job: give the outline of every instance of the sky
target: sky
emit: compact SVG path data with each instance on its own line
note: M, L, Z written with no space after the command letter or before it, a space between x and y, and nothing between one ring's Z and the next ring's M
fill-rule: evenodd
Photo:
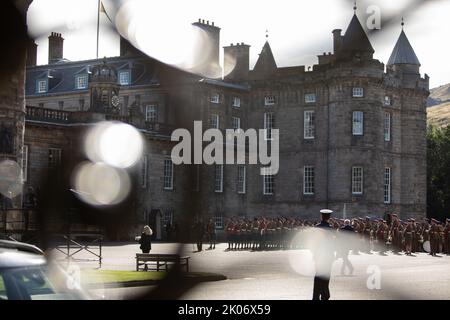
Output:
M119 32L148 54L164 62L182 66L191 57L194 43L191 24L200 18L212 22L221 28L221 47L242 41L250 45L250 65L253 66L266 39L266 32L277 63L280 67L300 65L310 66L317 63L317 55L332 51L332 29L341 29L345 32L353 14L353 2L346 0L213 0L103 0L105 8L112 22L102 12L100 31L99 56L119 56ZM369 37L375 50L375 58L386 63L401 31L401 18L404 14L405 25L404 29L422 65L421 73L430 75L430 87L436 87L450 82L450 66L448 62L450 49L450 0L383 0L361 1L357 2L357 15L363 25L372 18L372 12L367 13L368 6L375 6L383 18L392 17L392 24L381 24L379 31L370 33ZM52 31L60 33L65 38L64 57L72 61L96 58L97 0L34 0L28 12L28 23L30 34L35 38L38 45L38 64L46 64L48 57L48 36ZM410 3L419 4L414 10L407 10Z

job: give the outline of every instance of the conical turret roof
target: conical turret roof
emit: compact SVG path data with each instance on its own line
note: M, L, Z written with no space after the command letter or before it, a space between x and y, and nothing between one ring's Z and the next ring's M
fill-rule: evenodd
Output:
M257 61L254 68L254 71L258 73L263 73L272 72L276 70L277 69L277 65L272 52L270 45L268 41L266 41L261 52Z
M403 30L402 30L400 35L388 61L387 65L403 64L407 64L416 65L420 66L420 63L407 37Z
M355 13L347 29L343 38L343 45L342 50L349 52L367 52L374 53L374 50L359 20Z

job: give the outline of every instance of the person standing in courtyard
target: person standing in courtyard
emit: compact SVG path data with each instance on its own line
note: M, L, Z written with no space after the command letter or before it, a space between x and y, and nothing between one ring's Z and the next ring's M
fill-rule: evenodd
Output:
M151 250L151 238L153 234L152 230L147 224L145 227L144 225L143 231L139 240L140 246L141 251L142 249L142 253L144 253L148 254Z
M341 269L341 275L345 275L345 269L347 268L349 271L349 275L352 275L354 270L353 266L349 259L349 253L351 249L349 245L349 244L354 243L353 239L356 238L354 228L352 227L349 219L344 220L344 226L340 228L343 237L341 245L342 246L341 251L341 255L343 262Z
M208 223L207 227L207 231L208 239L210 243L209 250L215 249L216 241L216 226L214 220L211 218Z
M313 296L313 300L329 300L330 296L329 287L329 283L331 275L331 269L335 257L334 254L333 241L334 243L333 235L333 231L329 223L332 211L328 209L324 209L320 211L321 215L321 222L315 226L320 232L318 233L317 242L313 251L313 255L315 263L315 267L316 271L314 279Z
M204 224L202 219L200 218L196 223L194 226L194 235L197 246L197 251L200 252L202 251L204 234L205 233L205 229Z

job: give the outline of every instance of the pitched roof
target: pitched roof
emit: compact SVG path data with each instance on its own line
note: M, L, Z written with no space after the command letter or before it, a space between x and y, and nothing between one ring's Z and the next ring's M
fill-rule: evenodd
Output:
M267 40L263 47L261 52L253 70L254 71L258 73L269 73L274 71L277 69L277 65L275 60L269 43Z
M345 51L356 52L354 51L365 52L369 52L373 53L375 52L359 20L355 13L343 37L343 45L342 49Z
M31 67L26 69L26 95L29 96L37 95L36 88L36 84L38 80L49 79L48 91L41 95L52 94L56 94L73 93L83 91L75 88L75 81L77 75L89 74L94 66L102 63L102 60L95 59L82 61L60 63ZM125 70L131 70L131 81L130 86L151 85L155 85L159 83L157 68L155 67L155 63L136 58L111 57L113 58L106 58L107 63L112 66L118 71Z
M421 65L407 37L403 30L402 30L400 35L394 48L387 64L388 65L400 64L404 64Z

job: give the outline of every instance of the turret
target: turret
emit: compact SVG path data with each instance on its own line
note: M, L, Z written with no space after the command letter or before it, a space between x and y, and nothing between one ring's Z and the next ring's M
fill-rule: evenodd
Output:
M387 64L387 72L393 74L402 79L405 85L412 86L412 87L416 86L416 82L420 79L420 67L421 65L403 29L404 23L402 20L402 29L399 37L392 52Z

